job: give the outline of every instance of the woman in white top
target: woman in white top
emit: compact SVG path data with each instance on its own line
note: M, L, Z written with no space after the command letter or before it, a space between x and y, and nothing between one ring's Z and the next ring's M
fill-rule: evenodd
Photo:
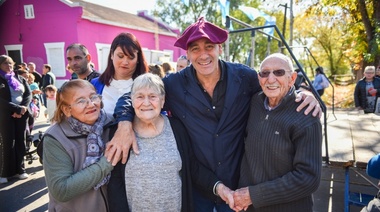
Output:
M120 96L131 91L131 87L135 78L140 75L149 71L140 43L134 35L130 33L121 33L115 37L111 45L107 68L105 70L99 77L92 80L91 83L95 86L97 93L102 95L102 99L104 104L104 109L108 117L112 118L116 103Z

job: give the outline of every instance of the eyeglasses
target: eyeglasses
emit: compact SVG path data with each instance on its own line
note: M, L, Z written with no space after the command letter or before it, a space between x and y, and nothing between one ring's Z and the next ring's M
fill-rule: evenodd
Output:
M101 97L103 96L96 94L91 96L89 97L91 98L81 98L76 101L76 102L68 106L72 107L75 106L76 106L80 108L84 108L91 102L95 104L99 104L101 101Z
M270 73L272 73L277 77L279 77L284 76L287 71L286 71L283 69L279 69L277 70L273 70L272 72L270 71L261 71L258 73L260 77L265 78L269 77Z

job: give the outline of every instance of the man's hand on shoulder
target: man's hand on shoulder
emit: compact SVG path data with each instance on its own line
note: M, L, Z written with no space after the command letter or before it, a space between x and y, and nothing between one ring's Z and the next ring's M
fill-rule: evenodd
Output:
M127 160L131 146L135 154L139 154L139 152L136 140L135 135L132 128L132 123L128 121L120 121L118 124L118 128L110 142L108 142L106 148L105 152L105 156L109 162L111 162L114 167L122 158L122 163L125 164Z
M309 114L313 109L313 111L312 115L315 117L317 116L320 118L322 116L322 112L323 112L318 101L311 92L307 91L302 91L298 93L296 97L296 102L301 102L299 101L303 100L301 104L297 107L297 112L300 112L303 108L307 106L307 107L304 113L305 113L305 115Z

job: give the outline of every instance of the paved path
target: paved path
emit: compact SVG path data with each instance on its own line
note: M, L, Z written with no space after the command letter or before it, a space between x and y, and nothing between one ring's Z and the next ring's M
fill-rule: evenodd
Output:
M314 196L314 212L341 212L344 208L344 170L343 165L349 161L353 161L357 165L359 172L365 175L365 170L360 168L365 167L366 163L372 156L380 151L380 127L380 116L372 114L361 114L357 111L343 110L335 110L333 114L330 108L326 117L328 140L328 156L330 164L325 164L322 170L322 178L320 186ZM27 171L31 176L26 180L10 179L9 183L5 184L0 184L0 211L31 211L38 212L47 210L48 197L48 193L44 179L44 175L42 167L37 159L31 164L27 164ZM363 191L370 194L376 194L377 190L367 182L351 171L351 182L350 180L351 190L356 192ZM42 116L37 120L35 134L40 130L44 131L49 126L44 118ZM351 211L355 212L360 211L360 207L351 206ZM327 157L324 141L323 148L323 156ZM369 178L376 184L377 180ZM320 118L323 122L324 117Z

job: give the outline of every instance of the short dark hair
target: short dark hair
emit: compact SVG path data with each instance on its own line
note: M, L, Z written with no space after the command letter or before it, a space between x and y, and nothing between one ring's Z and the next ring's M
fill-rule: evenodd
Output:
M66 48L66 52L71 49L76 48L77 48L81 50L85 56L89 54L89 52L85 45L78 43L74 43L70 45Z
M323 73L323 68L319 66L319 67L316 68L315 71L321 73Z
M51 65L47 64L42 65L49 70L50 72L51 70Z

